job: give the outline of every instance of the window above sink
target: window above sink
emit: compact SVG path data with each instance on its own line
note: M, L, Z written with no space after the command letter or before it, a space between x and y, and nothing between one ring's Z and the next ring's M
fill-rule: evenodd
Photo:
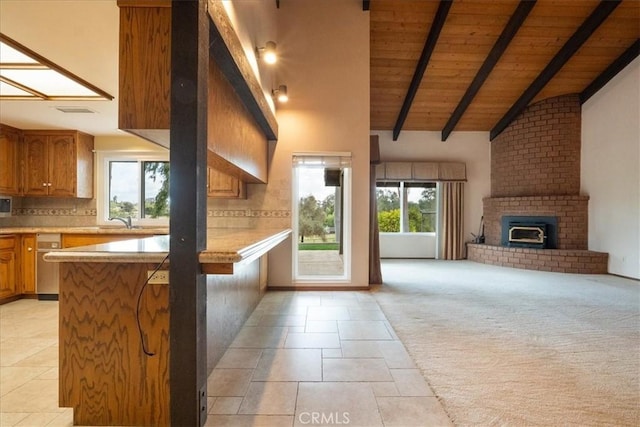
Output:
M148 226L165 227L169 225L169 164L168 153L132 152L99 152L97 158L97 175L98 179L97 204L97 222L98 226L113 225L121 225L125 227L124 223L130 223L133 227Z

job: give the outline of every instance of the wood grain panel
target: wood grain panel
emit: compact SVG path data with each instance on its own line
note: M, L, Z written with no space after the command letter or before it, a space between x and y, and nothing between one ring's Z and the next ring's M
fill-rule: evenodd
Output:
M59 385L59 406L74 408L74 424L99 425L169 425L169 374L168 367L169 349L168 332L169 328L168 285L148 285L141 299L140 321L148 351L155 353L152 357L144 354L136 321L136 305L138 294L146 278L146 271L155 268L155 264L71 263L62 263L59 306L60 314L59 340L60 350Z
M209 80L208 139L208 150L230 165L216 164L208 161L209 166L249 182L267 183L267 141L266 137L214 60L210 58L209 73Z
M438 130L453 111L518 4L518 0L458 0L453 3L411 110L407 117L404 128L419 130ZM599 0L538 0L531 12L457 125L456 130L490 130L506 112L598 5ZM372 0L370 11L370 69L371 129L392 129L401 106L397 98L400 91L406 93L438 2ZM532 102L564 94L580 92L614 60L640 36L640 1L625 0L538 95Z
M210 57L219 62L227 79L232 82L233 86L239 94L244 104L267 138L271 140L278 140L278 125L275 115L268 103L261 84L257 78L241 43L222 3L217 0L207 0L207 11L212 23L210 34Z
M48 146L48 157L49 185L49 195L60 197L73 197L76 193L76 149L75 138L71 135L54 135L49 137Z
M48 191L46 185L48 178L47 143L46 136L35 134L26 134L24 137L23 147L24 181L24 191L25 195L36 196L48 195Z
M634 1L626 1L614 10L608 20L603 23L585 43L578 52L557 74L534 99L532 103L548 98L568 93L578 93L585 89L601 72L640 37L640 2Z
M259 302L263 292L260 287L260 260L258 259L251 263L240 266L232 275L211 274L207 276L207 368L209 375L215 366L234 339ZM210 266L214 264L205 264Z
M10 235L5 236L0 236L0 299L12 296L16 293L16 259L15 246L17 237Z
M21 174L20 151L20 131L12 127L0 124L0 194L7 195L19 195L21 191L21 182L20 178Z
M73 130L24 130L23 135L22 157L23 169L23 191L26 196L41 196L93 198L93 152L94 140L93 136Z
M93 152L94 148L94 137L79 131L76 137L76 161L74 166L76 171L76 197L83 198L93 198L94 178L93 166L94 164L94 156Z
M169 129L170 113L170 87L171 7L164 7L161 2L153 7L130 7L125 3L121 3L120 14L119 93L119 128L126 130Z
M207 184L207 196L211 198L230 199L239 199L246 198L246 184L238 178L208 167L207 173L208 177Z
M36 234L23 234L20 239L19 275L20 279L20 289L17 289L18 293L29 294L35 294L36 254Z

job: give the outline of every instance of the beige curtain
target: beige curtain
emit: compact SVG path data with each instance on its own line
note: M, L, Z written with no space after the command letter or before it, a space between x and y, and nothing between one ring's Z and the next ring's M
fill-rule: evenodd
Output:
M463 232L464 227L463 212L464 189L463 182L442 182L442 204L443 202L442 218L443 224L442 229L443 235L442 242L441 259L452 260L462 259L464 255Z
M376 180L376 165L380 163L378 135L370 135L370 198L369 221L369 284L382 284L382 279L380 257L379 233L377 215Z
M377 216L376 187L376 164L370 164L370 201L369 222L370 226L369 233L369 284L382 284L382 279L380 258L379 233Z

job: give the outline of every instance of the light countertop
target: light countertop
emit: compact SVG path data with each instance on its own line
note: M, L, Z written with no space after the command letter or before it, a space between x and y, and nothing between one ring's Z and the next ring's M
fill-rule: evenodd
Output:
M291 229L231 229L213 228L207 230L207 248L198 255L204 273L215 274L232 274L234 264L251 262L267 252L287 238L291 233ZM44 257L45 261L56 262L97 262L132 263L161 262L169 252L170 237L166 235L134 239L65 249L47 253Z
M137 228L127 229L123 226L118 227L104 226L57 227L34 227L0 227L0 235L13 234L55 233L72 234L115 234L138 235L160 235L169 233L169 227L159 227Z

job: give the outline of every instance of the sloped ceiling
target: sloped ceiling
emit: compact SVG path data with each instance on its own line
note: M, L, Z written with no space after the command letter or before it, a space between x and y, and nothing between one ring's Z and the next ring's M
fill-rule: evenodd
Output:
M565 62L524 105L549 97L570 93L581 93L609 67L626 54L633 59L639 50L640 26L640 1L556 0L526 1L533 5L522 19L493 67L483 66L514 15L522 6L518 0L453 0L444 14L440 0L372 0L363 2L370 10L370 32L371 130L405 130L456 131L494 131L510 110L575 35L577 30L594 12L606 15L574 53L561 58ZM60 102L44 101L0 101L0 122L20 128L66 128L77 129L96 135L126 135L117 129L118 51L118 8L115 0L0 0L0 31L116 97L113 101ZM440 31L434 36L423 74L415 80L416 90L400 126L399 119L421 55L432 31L440 9ZM53 107L60 106L82 106L95 110L97 114L63 114ZM464 109L461 104L475 79L478 90ZM611 11L602 11L602 3L612 4ZM452 120L455 110L461 111L457 120ZM477 77L482 68L485 75Z
M638 40L640 36L640 2L633 0L618 2L590 0L543 0L533 1L501 0L456 0L452 1L394 0L372 0L362 5L370 8L371 20L370 40L371 60L371 129L393 130L396 138L402 130L444 131L443 140L450 131L491 131L492 135L499 133L501 121L510 121L507 114L514 104L528 105L542 99L570 93L581 93L613 63L625 53L632 59L639 53ZM430 49L423 75L416 72L423 51ZM459 106L475 79L475 90L468 105ZM510 30L512 38L501 40L503 51L498 54L501 34ZM413 78L416 91L407 107ZM453 116L457 108L459 119ZM511 18L517 22L509 24Z
M22 129L77 129L93 135L129 136L117 128L119 10L115 0L28 0L0 0L0 32L117 98L111 101L0 101L0 122ZM58 106L82 106L96 113L63 113L57 110Z

